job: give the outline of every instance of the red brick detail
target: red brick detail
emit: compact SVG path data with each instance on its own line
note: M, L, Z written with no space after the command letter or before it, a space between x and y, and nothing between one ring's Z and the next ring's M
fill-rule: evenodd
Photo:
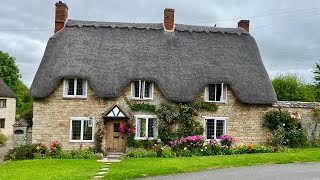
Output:
M174 9L166 8L164 11L164 24L165 30L169 30L170 31L174 30Z
M240 20L238 23L238 28L242 28L246 30L248 32L249 32L249 28L250 20Z
M60 1L55 4L56 8L55 19L55 31L54 31L55 33L63 28L66 21L68 17L68 6L64 3L63 3Z

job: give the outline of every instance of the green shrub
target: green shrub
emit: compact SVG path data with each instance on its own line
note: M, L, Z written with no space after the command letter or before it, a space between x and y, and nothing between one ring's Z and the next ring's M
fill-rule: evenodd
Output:
M28 145L23 145L21 146L8 151L4 158L5 162L7 160L18 160L33 159L36 152L36 146L37 148L38 144L31 144L33 145L26 144Z
M311 142L311 146L314 147L320 147L320 139L316 139L312 141Z
M6 144L4 143L8 140L7 139L4 134L0 133L0 146L4 144Z
M189 149L185 148L186 149L183 149L177 152L178 156L181 157L191 157L192 155L191 151Z
M172 147L166 146L165 146L160 149L162 149L162 153L160 157L169 158L175 157L176 156L174 152L171 148Z
M274 151L270 148L262 145L253 145L253 153L271 153Z
M128 154L128 157L140 158L149 157L157 157L157 152L156 152L153 150L146 150L142 148L138 148L134 150Z
M267 112L266 115L265 119L264 126L271 130L271 134L267 136L267 142L271 145L277 150L281 150L282 146L295 147L303 147L307 145L308 143L308 136L306 130L302 128L302 126L300 122L298 122L296 118L293 118L297 115L296 114L292 114L292 115L287 111L270 111L272 112Z

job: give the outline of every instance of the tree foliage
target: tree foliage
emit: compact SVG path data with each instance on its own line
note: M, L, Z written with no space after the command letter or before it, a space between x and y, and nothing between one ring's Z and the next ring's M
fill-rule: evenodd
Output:
M15 92L17 92L17 86L20 75L19 76L19 71L18 67L15 62L15 58L11 57L6 53L3 53L0 49L0 78L2 78L11 89Z
M317 101L317 90L316 86L311 84L307 84L296 74L288 74L284 75L280 75L274 78L272 81L273 86L277 95L278 100L283 101L299 101L312 102Z
M10 88L11 89L13 90L17 97L16 100L16 112L17 118L21 118L19 117L25 118L29 123L31 120L31 122L30 126L32 124L32 117L33 101L32 97L28 96L29 91L28 87L24 84L20 78L19 70L17 64L16 66L15 58L11 57L6 53L1 52L0 50L0 78L2 78Z
M314 69L313 74L314 72L314 82L316 86L320 87L320 64L318 63L316 63Z

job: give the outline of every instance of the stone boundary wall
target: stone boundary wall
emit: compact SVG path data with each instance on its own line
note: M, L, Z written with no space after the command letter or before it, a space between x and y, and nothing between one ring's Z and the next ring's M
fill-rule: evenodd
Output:
M277 103L273 104L273 107L282 108L299 108L310 109L319 108L320 106L320 102L307 102L291 101L278 101Z

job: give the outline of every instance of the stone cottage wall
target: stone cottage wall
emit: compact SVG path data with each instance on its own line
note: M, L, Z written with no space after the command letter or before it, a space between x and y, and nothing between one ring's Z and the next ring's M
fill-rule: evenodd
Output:
M70 138L70 117L95 117L96 121L102 121L101 114L113 107L116 103L125 111L132 115L151 114L147 112L131 112L125 100L125 97L130 99L131 95L131 90L129 84L124 90L123 95L117 98L103 98L96 96L93 89L88 85L88 95L87 99L71 99L63 98L63 85L62 80L51 95L42 99L34 99L34 123L32 131L32 142L37 143L41 142L46 143L56 139L61 140L64 145L64 148L67 149L79 147L80 143L73 143L69 142ZM289 105L285 103L280 103L273 106L269 105L255 105L243 104L237 99L229 85L228 87L228 92L227 103L217 103L219 107L218 112L211 112L201 111L196 118L203 126L204 120L203 116L222 117L227 117L227 133L235 137L238 143L257 143L265 141L263 134L266 130L262 126L264 116L266 112L279 109L288 109L291 111L300 113L302 118L301 120L303 125L309 130L312 123L312 107L286 107ZM155 85L154 92L154 96L153 100L145 101L140 101L143 102L158 105L163 102L170 103L170 101L166 100L160 90ZM199 101L204 101L204 89L197 99ZM93 143L81 143L85 146L93 146Z
M0 108L0 119L5 118L5 128L0 128L0 133L3 133L7 138L12 139L13 130L13 126L11 126L15 123L16 105L16 99L14 98L0 97L0 99L7 99L6 106L6 108Z

